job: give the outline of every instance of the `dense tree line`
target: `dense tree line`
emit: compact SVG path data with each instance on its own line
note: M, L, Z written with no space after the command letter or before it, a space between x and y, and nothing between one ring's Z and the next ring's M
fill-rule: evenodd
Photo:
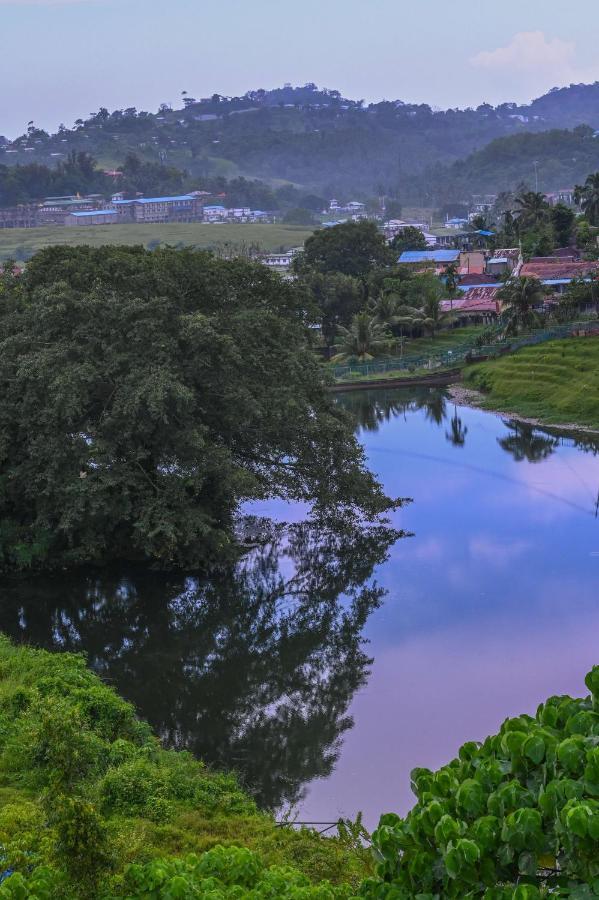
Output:
M139 559L163 566L197 567L237 552L233 528L240 501L275 496L307 501L328 518L376 517L393 505L367 470L350 423L326 392L325 377L311 349L313 320L302 286L285 282L258 263L219 260L205 253L167 249L151 253L138 248L51 248L35 256L23 277L3 276L0 315L0 555L2 568L58 565L115 558Z

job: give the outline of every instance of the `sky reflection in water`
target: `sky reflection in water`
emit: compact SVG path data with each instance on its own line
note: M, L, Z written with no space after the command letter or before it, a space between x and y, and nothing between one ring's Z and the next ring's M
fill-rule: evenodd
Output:
M356 392L348 402L353 408L376 404L383 420L375 428L371 409L364 412L361 434L371 466L392 495L410 495L415 502L398 514L398 522L415 536L394 545L389 561L376 572L377 580L389 592L382 607L373 613L365 629L374 661L368 684L358 692L350 709L356 724L346 735L337 768L325 784L312 784L301 812L308 818L332 818L362 809L371 825L382 811L406 812L414 802L409 787L409 771L416 766L438 767L452 758L462 742L495 733L504 717L534 710L539 702L551 694L584 694L583 676L599 659L599 520L595 518L599 484L599 446L575 447L575 440L558 438L481 411L445 404L445 417L431 415L431 406L403 411L391 391L379 396L370 392L362 399ZM389 404L393 408L388 420L383 411ZM457 418L462 439L455 441Z

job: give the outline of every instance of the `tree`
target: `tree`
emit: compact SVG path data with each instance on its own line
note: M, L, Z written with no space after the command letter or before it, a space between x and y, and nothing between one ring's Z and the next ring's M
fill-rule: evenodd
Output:
M418 802L405 818L392 814L384 815L372 837L378 861L376 876L361 886L360 896L368 900L387 898L443 897L447 900L538 900L542 897L571 898L596 896L599 831L599 749L596 745L596 723L599 706L599 667L594 667L584 679L590 694L580 699L557 695L540 704L534 716L527 715L506 719L498 733L481 742L464 743L454 760L436 772L420 767L411 771L412 786Z
M542 283L536 278L532 277L511 278L498 293L498 299L503 303L502 317L505 327L506 333L517 333L518 329L534 327L538 322L538 317L535 308L542 304L545 294Z
M339 340L337 344L339 351L331 360L336 363L342 363L354 358L359 362L366 362L371 360L376 356L388 353L391 348L393 341L392 337L385 325L377 323L374 318L367 312L363 312L354 316L350 328L340 326L338 330Z
M321 229L307 239L303 252L296 257L296 270L312 269L323 272L335 272L360 277L366 276L372 269L390 264L393 257L382 234L374 222L368 221L346 223L328 228Z
M558 247L569 247L572 241L574 225L576 217L574 211L569 207L562 203L558 203L556 206L552 207L550 214L551 221L555 235L556 242Z
M287 210L284 215L283 220L284 224L300 225L313 226L316 221L312 212L308 209L297 207Z
M547 222L549 215L549 206L543 194L539 192L527 191L523 191L516 199L516 219L519 232L521 234L528 229L540 226Z
M311 271L302 276L300 283L307 288L314 300L320 312L322 331L326 346L331 346L337 334L338 325L349 325L353 317L361 308L363 304L363 291L361 283L357 278L336 273L324 273Z
M588 176L583 186L577 185L575 191L575 202L580 205L585 215L592 226L599 226L599 171Z
M279 496L304 500L331 514L376 516L392 505L365 467L350 425L326 390L321 366L309 351L311 331L302 289L245 260L224 261L193 250L81 247L48 249L38 254L0 307L0 535L1 568L46 567L123 558L150 561L157 566L197 567L237 552L233 529L239 502L252 497Z
M412 250L427 250L427 245L426 240L421 230L414 227L410 226L403 229L395 235L390 244L390 248L395 254L399 255L405 251Z

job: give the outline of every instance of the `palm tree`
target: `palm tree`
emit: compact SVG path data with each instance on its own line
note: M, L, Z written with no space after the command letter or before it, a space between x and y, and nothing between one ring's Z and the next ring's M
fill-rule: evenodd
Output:
M375 321L374 317L367 312L361 312L353 316L350 327L339 326L338 331L340 339L337 344L339 351L331 360L335 363L342 363L355 358L360 362L366 362L371 360L376 356L389 352L393 343L393 339L386 326Z
M534 309L543 302L545 292L542 284L537 278L531 277L509 279L497 294L498 298L503 304L502 318L505 323L505 334L516 334L521 327L534 327L538 322L538 316Z
M519 230L529 228L533 228L546 222L548 217L549 210L549 206L543 194L539 192L529 191L523 191L516 199L516 210L517 222Z
M401 303L399 296L391 292L383 292L376 300L371 302L368 306L368 311L372 314L374 321L378 324L392 327L397 324L397 320Z
M450 425L451 427L449 432L446 431L446 438L453 446L460 447L465 445L466 436L468 432L468 427L464 425L457 412L457 407L454 406L454 414L450 421Z
M457 293L459 281L459 273L457 265L454 263L450 263L445 270L445 282L448 295L450 299L450 308L453 312L453 300Z
M576 185L574 196L575 201L582 209L590 224L594 226L599 225L599 171L588 176L583 186Z

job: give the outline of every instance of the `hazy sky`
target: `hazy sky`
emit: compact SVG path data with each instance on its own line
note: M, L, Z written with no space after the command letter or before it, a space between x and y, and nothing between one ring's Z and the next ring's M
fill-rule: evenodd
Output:
M595 49L599 20L599 0L502 0L497 4L475 0L213 0L0 0L0 132L12 137L23 131L28 120L51 129L104 106L155 110L160 102L178 102L182 89L197 97L213 93L240 94L251 88L312 81L355 98L424 101L439 107L476 105L481 102L526 101L556 85L599 80L599 61Z

